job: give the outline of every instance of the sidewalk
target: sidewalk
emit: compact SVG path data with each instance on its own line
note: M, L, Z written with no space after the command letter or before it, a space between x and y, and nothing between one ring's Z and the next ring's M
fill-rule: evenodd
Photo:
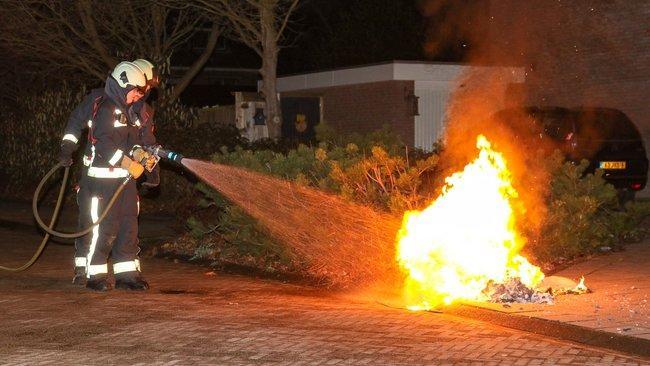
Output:
M650 310L648 303L650 292L650 239L645 242L628 246L625 251L603 255L573 266L555 274L576 280L584 275L586 284L593 292L581 295L565 295L556 297L554 305L516 304L468 303L451 306L443 311L447 314L476 319L520 330L637 355L650 358ZM0 224L7 225L14 223L35 232L30 206L24 203L0 202ZM174 236L175 232L171 228L174 217L157 215L156 217L142 217L140 221L141 237L157 239ZM73 230L77 213L67 208L58 227L62 230ZM42 213L44 220L48 221L48 210L44 209Z
M507 305L488 303L468 303L448 309L448 313L480 319L506 326L616 350L650 356L650 307L648 303L650 299L650 240L646 239L644 242L627 246L625 251L603 255L575 265L554 274L577 281L581 276L585 276L585 282L592 292L580 295L564 295L555 297L555 305L527 304L511 304Z
M0 272L0 365L209 365L295 366L316 365L392 365L396 366L435 365L567 365L650 366L650 358L641 358L451 315L394 309L363 299L344 297L307 286L213 272L195 265L156 258L144 257L142 265L152 289L144 293L115 290L102 294L70 284L71 269L69 265L72 247L51 244L33 267L22 273ZM5 265L16 265L28 258L40 238L36 232L0 227L0 250Z

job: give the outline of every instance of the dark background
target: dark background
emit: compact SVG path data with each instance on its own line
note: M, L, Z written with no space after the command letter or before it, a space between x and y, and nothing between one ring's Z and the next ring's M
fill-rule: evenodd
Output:
M292 22L286 33L287 46L279 53L278 76L318 71L396 60L464 61L470 49L471 41L460 31L447 34L443 44L437 46L435 50L425 50L426 39L429 34L437 32L444 25L450 12L457 12L457 7L471 7L483 1L459 0L451 5L437 9L431 14L426 14L422 0L304 0L292 17ZM243 68L251 71L261 66L261 59L249 48L223 36L205 69L181 96L181 102L191 105L230 104L234 102L231 91L255 91L256 87L250 81L250 72L243 76L236 72L231 72L229 76L221 78L216 82L206 82L215 71L210 68ZM201 52L207 32L198 36L183 49L178 51L172 61L173 66L189 65Z

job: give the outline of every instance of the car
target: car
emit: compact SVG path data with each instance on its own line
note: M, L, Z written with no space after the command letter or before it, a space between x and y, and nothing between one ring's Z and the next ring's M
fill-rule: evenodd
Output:
M544 140L550 140L552 143L546 145L560 150L570 161L578 162L586 158L590 163L585 173L592 173L597 169L603 170L603 178L618 190L620 201L632 200L636 192L644 189L647 183L648 173L648 160L642 137L637 128L624 112L611 108L587 107L568 108L556 107L524 107L501 110L492 116L515 130L518 136L528 134Z

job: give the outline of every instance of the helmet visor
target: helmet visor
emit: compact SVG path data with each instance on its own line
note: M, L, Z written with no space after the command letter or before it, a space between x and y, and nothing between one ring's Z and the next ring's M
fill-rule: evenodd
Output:
M128 93L134 90L137 91L135 92L141 96L141 97L145 95L148 91L149 90L148 83L143 86L140 86L130 85L126 88L126 92Z

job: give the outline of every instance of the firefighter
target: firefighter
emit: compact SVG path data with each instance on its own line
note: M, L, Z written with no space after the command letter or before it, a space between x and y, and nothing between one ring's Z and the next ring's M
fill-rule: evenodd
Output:
M82 133L92 122L99 107L106 97L105 88L98 88L92 90L75 109L71 114L67 123L62 141L58 160L64 166L72 165L72 155L77 150ZM158 87L158 79L153 65L145 59L139 59L132 62L142 70L146 79L145 96L136 102L129 108L129 112L139 130L139 136L143 146L154 145L156 141L154 134L153 109L145 101L152 89ZM79 182L76 188L77 194L77 201L80 212L78 226L81 231L92 224L89 214L82 214L89 212L90 199L86 182L87 169L94 156L94 152L92 142L88 142L83 157L83 165ZM86 278L86 258L90 244L91 234L75 239L74 274L72 283L84 285ZM159 183L159 171L157 166L153 172L145 171L146 179L142 185L149 187L156 187Z
M139 130L129 112L130 107L144 96L146 91L146 79L141 69L132 62L120 62L106 80L105 90L106 98L97 109L89 133L94 155L88 168L86 180L90 202L89 216L92 222L96 223L100 214L118 188L129 175L136 179L144 172L146 165L150 170L156 161L140 147ZM112 258L116 289L145 290L150 287L140 274L137 219L139 204L135 179L130 179L103 221L93 227L86 259L86 288L98 291L105 291L111 288L108 278L108 258L110 253Z

